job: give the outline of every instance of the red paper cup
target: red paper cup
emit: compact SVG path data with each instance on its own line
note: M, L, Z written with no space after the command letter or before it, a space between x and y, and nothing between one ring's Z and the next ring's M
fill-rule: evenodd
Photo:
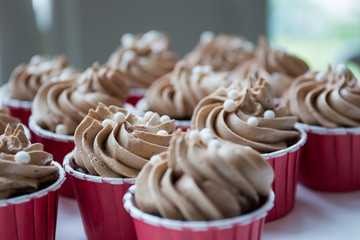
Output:
M65 135L58 134L42 129L30 116L29 123L29 129L33 132L34 142L41 143L44 145L44 150L52 154L55 161L56 161L62 165L65 155L73 150L75 146L74 143L74 137ZM68 178L63 185L60 190L60 194L66 197L75 198L74 192L72 188L71 182Z
M48 187L39 191L29 194L4 200L0 200L0 239L27 240L35 239L40 240L55 239L55 234L57 217L58 201L58 190L64 181L65 179L65 173L61 166L57 163L53 162L54 165L59 168L59 177L57 181Z
M14 117L19 118L21 122L27 126L28 126L28 123L31 112L32 101L22 101L14 99L11 99L9 96L8 84L6 84L1 87L2 103L2 107L5 108L9 109L10 113L10 115Z
M137 240L136 235L132 220L130 216L125 210L122 203L122 199L128 188L135 183L135 178L106 178L84 174L74 170L73 153L69 153L64 160L63 165L72 182L79 208L86 235L88 239L105 239L110 240L114 239L123 240Z
M316 190L336 192L342 192L360 190L360 127L356 128L340 128L332 129L314 126L310 126L305 124L297 123L298 127L302 128L308 133L308 140L304 147L302 158L299 169L299 179L300 183L309 188Z
M268 162L273 168L275 175L274 180L272 184L272 188L274 192L276 197L274 207L269 213L266 218L266 222L273 221L285 216L293 209L295 201L297 183L298 181L298 172L302 149L306 141L307 136L304 130L300 128L296 127L301 134L299 141L295 144L285 149L271 153L265 154L261 154Z
M134 106L136 106L137 102L145 96L146 89L138 88L131 88L128 96L126 100L126 103L128 103Z
M261 239L265 217L267 213L273 206L274 198L274 194L272 191L267 201L258 209L252 212L242 215L238 217L221 220L207 221L185 221L166 219L146 213L137 208L134 197L135 186L132 186L124 196L124 207L130 214L133 219L137 236L139 240L178 240L182 239L193 240L203 240L207 239L218 240L230 239L255 240Z

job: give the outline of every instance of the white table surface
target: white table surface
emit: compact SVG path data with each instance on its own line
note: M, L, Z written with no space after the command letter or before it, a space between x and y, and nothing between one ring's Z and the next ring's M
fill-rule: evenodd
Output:
M299 185L297 191L297 196L294 210L287 216L279 220L265 224L263 236L263 240L323 240L355 240L360 239L360 191L348 193L332 193L316 192ZM71 199L60 197L56 239L61 240L77 240L86 239L76 201Z

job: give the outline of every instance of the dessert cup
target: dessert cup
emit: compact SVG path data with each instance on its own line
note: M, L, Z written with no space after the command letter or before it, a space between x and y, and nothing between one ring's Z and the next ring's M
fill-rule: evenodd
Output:
M55 162L51 163L59 169L59 176L57 181L44 189L37 191L33 193L7 199L0 200L0 239L33 239L40 240L55 239L55 234L57 218L58 200L58 190L65 180L65 173L62 167L58 163Z
M208 221L184 221L168 219L163 218L146 213L140 210L136 205L134 196L135 190L135 186L131 186L124 197L124 207L130 214L133 219L137 236L139 240L150 240L154 239L161 240L186 239L190 240L211 239L215 240L232 239L255 240L261 239L265 217L268 211L273 207L274 193L271 191L269 198L261 207L254 211L237 217L220 220Z
M65 170L70 177L79 207L86 235L88 239L119 239L128 240L137 239L131 217L125 210L122 204L123 197L128 188L135 183L135 178L105 178L98 176L94 176L76 171L76 167L73 158L73 154L72 152L65 156L63 164Z
M29 123L29 127L32 132L34 137L33 142L42 143L44 146L44 151L48 152L52 154L55 161L61 164L63 163L63 160L66 154L72 151L74 147L74 137L72 136L58 134L47 130L42 129L30 116ZM74 198L75 197L70 180L68 178L63 185L60 190L60 194L67 197Z
M126 102L132 105L132 106L136 106L137 102L145 96L146 89L138 88L131 88L129 92L129 94L126 100Z
M299 168L299 180L302 185L315 190L335 192L342 192L359 190L360 188L360 160L360 127L354 128L337 128L333 129L322 127L309 125L301 123L297 123L298 128L304 129L308 135L308 139L304 147Z
M266 222L273 221L285 216L293 209L295 201L298 178L299 163L301 158L302 150L307 138L307 136L304 130L300 128L296 127L296 128L301 134L300 139L293 145L285 149L271 153L263 154L262 155L273 168L275 175L274 180L272 184L272 188L276 196L273 209L271 209L266 218Z
M1 101L2 103L2 107L5 108L9 109L11 117L12 116L20 119L22 123L28 126L28 123L31 112L32 101L22 101L14 99L9 98L8 84L6 84L1 87L0 92L2 97Z

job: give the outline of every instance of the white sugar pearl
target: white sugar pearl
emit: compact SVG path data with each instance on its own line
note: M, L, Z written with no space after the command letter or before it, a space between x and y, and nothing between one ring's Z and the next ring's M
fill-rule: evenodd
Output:
M233 89L234 90L230 90L227 95L228 97L234 100L238 98L239 96L239 92Z
M247 122L249 125L258 126L259 124L259 122L257 118L255 117L250 117L247 121Z
M270 119L275 118L275 112L271 110L266 110L264 113L264 118L266 119Z
M126 118L125 114L121 112L117 112L114 116L114 121L118 123L119 124L121 124L125 122Z
M191 130L189 133L189 139L193 141L199 141L201 140L200 133L199 131L195 130Z
M126 33L122 35L121 40L121 44L125 47L131 47L134 43L134 35L130 33Z
M166 50L167 45L166 44L164 41L158 41L156 42L155 42L150 46L152 51L155 53L158 53L162 51Z
M39 55L35 55L31 58L30 63L34 63L35 64L40 62L45 59L45 58Z
M347 67L344 63L340 63L342 64L337 65L336 69L336 73L339 75L344 74L346 72L347 68Z
M208 143L207 147L210 149L215 150L221 145L220 141L217 139L211 139Z
M128 65L131 60L135 59L136 55L136 53L134 51L130 50L128 51L127 51L123 54L121 59L120 68L122 71L126 71Z
M167 131L165 130L159 130L156 134L158 135L165 136L169 135Z
M192 82L197 82L200 78L200 74L198 74L192 73L190 79Z
M149 160L152 165L154 165L158 162L160 162L162 160L160 156L159 155L155 155L151 157L150 160Z
M26 164L30 162L30 154L24 151L20 151L16 153L14 158L15 162L19 163Z
M205 73L211 73L212 71L212 67L209 65L206 65L202 66L202 72Z
M147 111L144 116L144 118L143 118L145 122L149 120L153 115L153 112L151 111Z
M209 31L206 31L202 33L200 37L200 42L208 42L212 40L213 38L214 40L215 34L213 32Z
M222 86L220 87L216 90L215 90L213 94L216 96L222 96L226 95L226 91L225 87Z
M236 104L234 100L232 99L228 99L224 102L223 107L226 112L234 112L236 108Z
M67 130L65 125L61 124L58 124L56 127L55 132L58 134L66 135L67 134Z
M326 74L324 72L320 72L316 74L316 78L315 76L316 81L321 82L325 80L326 76Z
M109 119L105 119L104 121L103 119L102 126L105 127L109 124L112 125L112 121Z
M158 31L154 30L151 30L147 32L143 35L143 38L147 40L147 41L151 41L160 36L162 34Z
M213 139L213 135L211 130L209 128L205 128L201 130L200 133L200 137L202 142L206 145L207 145L209 141Z
M164 115L160 117L160 123L164 123L170 121L171 120L169 116L168 115Z
M198 65L199 66L195 66L192 70L192 74L200 74L202 71L202 67Z
M144 40L140 40L136 42L136 48L140 50L144 49L146 46L146 42Z

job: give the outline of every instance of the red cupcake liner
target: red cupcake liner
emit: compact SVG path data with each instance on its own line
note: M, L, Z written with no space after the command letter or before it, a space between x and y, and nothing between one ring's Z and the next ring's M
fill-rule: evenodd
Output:
M1 91L0 89L2 99L1 100L3 109L4 108L5 108L9 109L10 115L14 117L19 118L21 122L22 123L27 126L28 126L29 116L30 118L31 113L32 101L22 101L14 99L11 99L9 96L8 84L6 84L1 87Z
M131 90L130 88L129 94L126 100L126 103L128 103L134 106L136 106L136 105L140 99L144 98L146 90L147 89L137 88L132 88Z
M166 240L178 240L182 239L191 240L203 240L210 239L215 240L232 239L253 240L257 240L261 239L265 217L267 213L273 206L274 198L274 194L272 191L266 203L258 209L250 213L248 213L238 217L220 220L208 221L185 221L166 219L146 213L137 208L134 197L134 194L136 186L131 186L124 197L124 207L130 214L134 221L137 236L139 240Z
M274 208L270 210L266 218L266 222L273 221L285 216L290 213L293 208L295 203L296 191L298 180L298 174L299 164L301 157L302 149L306 141L307 136L304 130L297 128L297 129L301 134L300 140L294 145L282 150L262 155L273 168L275 176L274 180L272 184L272 188L274 192L276 197L275 199Z
M55 161L62 164L65 156L74 149L75 145L74 144L74 137L65 135L58 134L42 129L30 116L29 123L29 127L33 134L33 142L42 143L44 146L44 150L52 154ZM60 190L60 195L71 198L75 198L75 196L70 179L67 179L63 185Z
M46 240L55 239L58 203L58 190L64 181L65 179L65 173L61 166L57 163L53 162L54 165L59 168L59 177L57 181L45 189L26 195L3 200L0 200L0 239L29 240L35 239L38 240Z
M114 239L123 240L137 240L136 235L132 220L130 216L123 207L122 200L124 195L130 186L132 186L135 182L135 178L105 178L81 173L73 169L72 165L73 157L73 153L69 153L64 160L63 165L72 182L79 208L86 235L88 239L105 239L110 240Z
M308 133L308 140L304 147L302 158L299 169L299 180L301 184L309 188L316 190L334 192L342 192L360 190L360 128L341 128L331 129L298 123L297 125Z

